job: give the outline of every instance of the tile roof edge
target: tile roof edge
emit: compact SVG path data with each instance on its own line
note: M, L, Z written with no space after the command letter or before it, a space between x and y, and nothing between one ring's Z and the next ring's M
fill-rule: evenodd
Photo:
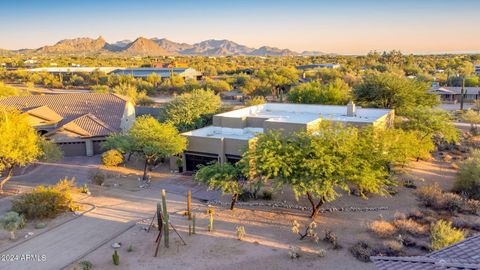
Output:
M436 265L440 265L448 267L452 267L464 269L479 269L480 265L479 264L465 263L450 260L441 258L432 258L424 256L401 257L376 256L371 256L370 258L374 263L380 261L404 262L409 263L428 263Z
M92 113L89 113L82 115L72 120L73 121L74 121L83 117L89 117L89 118L105 128L113 132L117 132L119 130L117 130L101 120L93 114Z
M435 255L446 250L448 250L456 247L457 246L466 242L469 242L477 239L478 238L479 243L480 241L480 234L478 234L476 235L471 237L465 238L465 239L454 244L448 246L439 250L434 251L425 255L427 257L431 257L429 256Z

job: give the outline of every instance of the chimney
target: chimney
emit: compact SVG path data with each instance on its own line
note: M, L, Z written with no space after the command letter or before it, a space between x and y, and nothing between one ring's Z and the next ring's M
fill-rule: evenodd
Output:
M347 105L347 116L352 117L356 116L356 106L353 101L350 101Z

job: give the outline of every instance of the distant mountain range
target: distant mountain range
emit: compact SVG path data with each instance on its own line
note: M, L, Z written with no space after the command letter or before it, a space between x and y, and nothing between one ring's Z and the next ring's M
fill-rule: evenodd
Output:
M101 36L96 39L88 38L79 38L62 40L53 45L46 46L36 49L24 49L16 51L18 52L26 52L42 54L86 54L115 53L136 56L162 56L175 55L220 56L241 55L252 56L286 56L301 55L312 56L325 55L325 53L317 51L306 51L301 53L289 50L266 46L258 48L253 48L242 45L229 40L206 40L198 43L192 44L174 42L164 38L156 38L148 39L141 36L133 41L128 40L124 40L113 43L107 43Z

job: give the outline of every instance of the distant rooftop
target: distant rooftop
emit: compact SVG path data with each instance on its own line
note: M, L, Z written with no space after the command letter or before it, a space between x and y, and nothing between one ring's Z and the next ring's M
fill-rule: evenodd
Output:
M306 124L319 119L341 122L349 122L372 123L390 112L392 110L386 109L378 109L357 107L356 112L354 116L347 116L347 106L319 105L294 104L272 103L267 103L219 114L218 116L238 118L247 117L267 118L269 121Z
M194 77L201 76L202 73L192 68L123 68L112 71L112 74L127 75L131 75L135 77L146 77L151 74L156 74L163 78L170 77L172 73L179 75L184 75L188 77Z
M297 69L305 70L308 69L325 68L340 68L340 64L330 63L322 63L318 64L313 64L297 66Z
M206 137L215 138L224 138L235 139L248 140L255 137L259 133L263 133L263 128L229 128L214 126L209 126L203 128L183 133L181 135L190 136Z
M112 72L114 70L121 69L118 67L42 67L40 68L36 68L28 69L25 71L34 72L38 72L59 73L91 73L95 71L99 71L103 72L108 73Z

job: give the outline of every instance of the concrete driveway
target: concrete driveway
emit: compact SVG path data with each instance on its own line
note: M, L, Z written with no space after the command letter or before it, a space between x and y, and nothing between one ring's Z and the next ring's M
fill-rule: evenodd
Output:
M82 185L88 182L91 174L101 163L100 155L90 157L83 156L73 157L66 157L61 161L54 163L38 163L37 167L25 174L13 177L10 181L28 185L38 185L43 184L47 185L56 183L60 180L66 177L70 178L74 177L77 185Z

